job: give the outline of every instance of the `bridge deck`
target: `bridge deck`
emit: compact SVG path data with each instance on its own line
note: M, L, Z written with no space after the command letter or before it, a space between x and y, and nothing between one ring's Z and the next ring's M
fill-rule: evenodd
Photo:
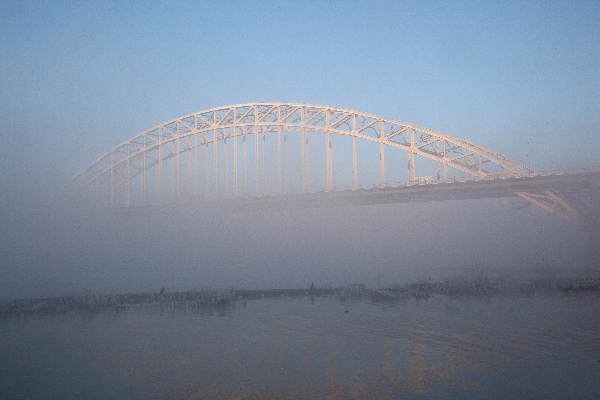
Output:
M373 204L440 201L492 198L517 197L517 192L542 193L546 191L558 190L565 195L574 194L589 191L596 187L600 187L600 169L590 169L582 172L551 175L539 175L534 177L479 181L472 181L404 186L392 186L298 194L270 195L258 197L206 200L200 201L204 208L219 208L224 206L257 207L306 207ZM190 206L190 202L180 204L186 208ZM141 208L155 208L158 206L149 206Z

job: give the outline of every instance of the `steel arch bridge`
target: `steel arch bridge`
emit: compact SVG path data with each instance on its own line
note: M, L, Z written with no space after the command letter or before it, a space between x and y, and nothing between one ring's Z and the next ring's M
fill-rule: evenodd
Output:
M88 188L90 193L114 206L136 206L162 203L194 198L206 199L248 197L283 194L351 190L368 187L428 185L461 181L481 181L534 176L532 170L498 153L464 139L408 123L368 113L337 107L298 103L267 103L260 102L217 107L182 116L153 127L125 141L101 156L72 178L72 184ZM357 156L364 154L379 172L379 176L364 179ZM336 173L334 181L334 157L336 161ZM311 182L311 164L314 177ZM386 167L386 150L389 162Z

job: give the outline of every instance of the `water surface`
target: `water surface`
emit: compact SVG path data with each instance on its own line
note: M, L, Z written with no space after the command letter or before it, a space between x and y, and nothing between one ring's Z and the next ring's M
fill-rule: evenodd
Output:
M110 398L158 399L255 398L528 398L537 399L600 398L600 294L594 292L574 295L559 293L455 297L438 295L428 298L379 303L365 299L353 300L336 296L267 298L235 302L230 306L205 308L141 305L123 311L79 312L51 316L7 318L0 321L0 392L3 398L105 399Z

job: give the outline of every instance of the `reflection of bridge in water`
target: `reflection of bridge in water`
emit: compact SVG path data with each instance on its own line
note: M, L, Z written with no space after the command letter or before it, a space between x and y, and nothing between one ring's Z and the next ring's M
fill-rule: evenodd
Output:
M597 220L600 185L600 168L556 175L539 174L497 153L466 140L437 131L367 113L334 107L294 103L250 103L215 108L190 114L167 122L134 136L103 155L74 177L73 184L89 189L84 192L112 206L141 206L194 201L273 202L321 203L345 201L357 203L375 203L517 196L571 221L583 220L582 215L591 213Z

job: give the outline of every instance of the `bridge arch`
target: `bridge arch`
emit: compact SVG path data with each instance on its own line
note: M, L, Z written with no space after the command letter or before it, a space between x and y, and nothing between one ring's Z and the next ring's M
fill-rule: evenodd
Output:
M464 139L412 124L368 113L337 107L299 103L265 103L261 102L222 106L196 112L167 121L128 139L101 156L73 177L72 183L107 193L113 205L119 191L126 205L132 205L132 181L137 180L137 192L141 193L134 204L142 204L146 201L147 183L147 171L153 168L157 169L155 189L160 195L163 163L175 160L176 187L179 187L180 155L194 151L195 163L193 170L196 175L200 173L197 161L199 148L206 147L206 165L202 168L205 173L207 187L211 168L215 183L212 195L218 192L218 177L220 170L218 145L225 147L228 141L233 141L233 172L234 188L238 188L238 139L242 138L244 149L244 177L246 174L246 138L253 134L255 139L255 165L257 175L259 164L259 135L277 134L277 152L279 185L282 190L281 137L285 140L288 131L300 132L302 136L301 148L302 190L304 190L305 137L315 132L324 133L326 140L326 184L323 190L334 190L332 160L331 135L339 135L351 137L353 148L353 188L358 189L356 145L357 138L379 144L379 185L385 185L385 148L394 148L405 150L407 157L407 185L436 183L448 180L447 172L448 168L460 171L470 179L481 180L531 176L534 171L493 151ZM436 177L424 181L418 178L415 171L415 155L436 163ZM222 167L227 169L226 158L228 153L225 148L222 153L225 162Z

